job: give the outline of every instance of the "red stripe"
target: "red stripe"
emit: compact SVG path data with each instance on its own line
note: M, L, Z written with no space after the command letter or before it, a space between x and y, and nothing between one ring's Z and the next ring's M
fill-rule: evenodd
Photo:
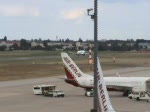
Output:
M65 72L68 79L70 79L72 80L68 80L66 79L65 81L68 83L73 85L77 87L88 88L90 89L94 87L92 86L83 86L79 84L73 76L68 69L64 66Z
M64 67L66 75L68 79L74 79L74 78L70 72L65 68L67 67Z

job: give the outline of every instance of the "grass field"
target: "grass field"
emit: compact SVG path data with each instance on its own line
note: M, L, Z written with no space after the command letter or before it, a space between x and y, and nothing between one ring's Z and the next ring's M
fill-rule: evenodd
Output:
M31 78L44 77L56 75L61 75L65 74L64 71L62 64L62 61L60 55L60 51L55 52L53 51L8 51L6 52L0 52L0 81L12 80L23 79ZM105 52L98 52L98 56L100 57L103 70L110 69L126 67L146 66L150 66L150 53L134 52L112 52L109 51ZM92 65L89 65L88 62L88 55L84 56L75 56L74 54L68 53L77 64L80 68L82 70L85 72L89 72L92 71ZM113 63L112 58L114 55L116 58L116 63Z

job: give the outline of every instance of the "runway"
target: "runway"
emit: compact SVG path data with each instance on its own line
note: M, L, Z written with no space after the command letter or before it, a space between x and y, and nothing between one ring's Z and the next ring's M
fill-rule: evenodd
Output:
M59 79L65 77L63 76L54 76L56 77L51 77L32 79L21 80L11 81L6 81L0 82L0 112L90 112L90 109L93 108L93 97L88 97L84 96L84 90L80 88L77 88L71 85L67 84L61 79ZM150 104L145 101L140 101L138 102L135 100L128 99L127 97L122 97L122 93L118 92L109 92L111 101L113 106L116 111L117 112L150 112ZM54 84L58 87L56 88L62 90L66 93L64 98L56 98L46 97L38 95L34 95L32 91L32 86L37 84ZM131 68L123 68L111 70L104 71L105 76L115 76L116 72L117 72L122 76L128 76L128 77L132 76L143 77L143 76L150 77L150 67L137 67Z

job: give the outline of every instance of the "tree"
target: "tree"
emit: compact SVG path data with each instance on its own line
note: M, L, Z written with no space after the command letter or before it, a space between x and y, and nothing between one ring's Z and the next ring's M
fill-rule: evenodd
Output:
M62 39L62 42L64 42L64 39Z
M16 43L12 45L13 49L15 50L19 50L19 48L18 43L17 45Z
M32 47L32 50L43 50L43 47L39 45L38 45L34 47Z
M128 51L128 45L127 47L126 43L123 43L121 47L121 51Z
M137 42L136 44L135 42L134 49L138 51L139 49L140 51L140 47Z
M114 41L114 43L112 45L111 50L114 51L121 51L121 47L118 45L118 41Z
M0 46L0 51L4 51L7 47L5 46Z
M98 45L98 50L100 51L104 51L108 50L108 44L107 46L106 42L99 42Z
M43 41L43 44L46 49L47 46L48 48L47 41Z
M21 49L24 50L29 50L31 47L31 43L27 42L27 40L23 39L21 39L20 44Z
M7 36L4 36L4 41L7 41Z
M78 41L79 42L83 42L83 41L80 37Z
M42 40L43 39L39 38L38 42L42 42Z
M66 42L70 42L70 40L68 38L64 41Z

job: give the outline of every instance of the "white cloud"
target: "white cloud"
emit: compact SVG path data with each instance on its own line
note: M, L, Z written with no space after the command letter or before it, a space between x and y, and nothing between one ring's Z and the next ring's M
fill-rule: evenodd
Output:
M26 5L26 7L11 5L0 5L0 16L39 16L40 15L40 11L36 8L32 7L27 7Z
M32 15L36 16L40 16L40 12L38 11L36 11L32 13L34 14Z
M41 15L40 11L36 8L29 8L26 13L32 16L40 16Z
M82 19L84 16L86 11L84 10L86 9L81 9L83 8L79 9L67 10L62 11L61 14L64 19L74 20L78 19Z
M10 36L17 37L31 33L31 35L37 32L45 32L39 34L35 36L45 37L54 37L54 40L56 34L66 38L66 37L73 38L85 37L85 39L91 39L93 36L93 21L87 15L86 9L93 8L93 0L0 0L0 16L1 18L0 23L1 35L6 35L10 34ZM99 6L98 9L99 15L98 13L99 32L100 38L109 39L116 39L137 38L142 37L146 39L147 37L149 40L150 34L149 28L150 24L150 17L149 13L150 7L150 0L105 0L98 2ZM24 20L21 18L13 18L13 16L25 16ZM46 32L50 32L49 36L44 34ZM40 16L40 18L35 18L32 16ZM18 31L24 33L19 35ZM15 29L14 26L10 24L15 24ZM40 26L40 28L37 29L37 26ZM8 17L2 17L6 15ZM18 32L15 35L14 32ZM76 29L74 30L70 30L71 29ZM29 27L30 24L30 29ZM31 37L33 36L28 36Z

